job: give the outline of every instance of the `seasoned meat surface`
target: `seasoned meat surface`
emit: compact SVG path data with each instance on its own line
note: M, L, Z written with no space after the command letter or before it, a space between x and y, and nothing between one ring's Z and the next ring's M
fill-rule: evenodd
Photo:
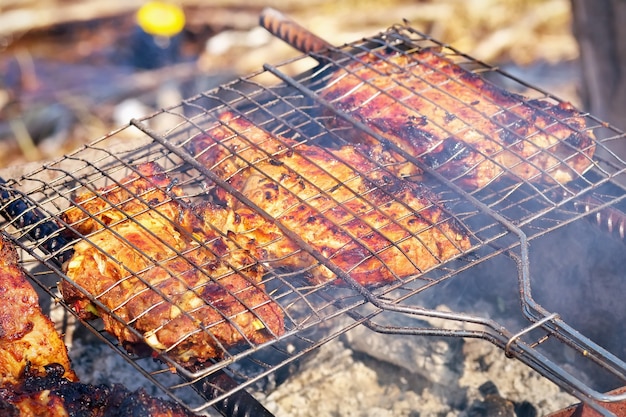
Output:
M74 207L65 212L64 219L83 235L89 235L88 240L82 240L74 246L74 256L66 263L65 272L72 282L62 281L60 287L65 299L83 317L101 316L106 329L130 349L135 345L147 344L158 351L165 352L185 366L221 357L228 348L244 343L260 344L271 340L284 332L283 310L266 295L261 279L264 273L255 248L240 248L206 224L189 208L167 194L167 188L174 195L181 192L156 164L144 164L133 174L121 181L122 186L110 186L100 190L98 197L89 192L79 196ZM83 288L107 308L101 308L80 291L74 284ZM119 319L114 318L107 310L113 312Z
M243 118L228 112L219 116L220 124L208 130L208 134L194 139L189 144L189 150L203 164L229 183L276 222L269 222L263 219L251 208L236 200L228 200L228 206L233 208L238 221L218 226L239 237L256 243L263 251L263 260L273 267L307 271L311 283L318 284L336 279L336 275L321 265L293 240L287 238L275 223L279 223L299 237L307 245L362 285L374 286L417 275L461 253L470 247L470 241L464 231L441 207L434 196L414 183L400 180L351 146L330 150L318 146L303 144L272 135Z
M2 307L0 311L0 382L9 383L14 383L22 378L26 369L39 370L50 364L59 364L66 370L62 373L68 380L75 380L76 376L70 367L70 363L66 347L51 321L42 311L37 293L27 279L19 263L17 251L10 241L0 235L0 303Z
M590 166L595 147L592 133L586 129L585 119L568 103L553 104L546 100L530 100L489 83L440 54L436 48L426 48L413 53L381 52L366 54L336 72L319 94L340 110L348 113L412 156L468 189L475 189L486 185L503 176L512 177L516 180L541 181L565 183L575 178ZM380 144L377 140L350 126L339 133L349 142L371 146ZM346 122L336 121L337 126L345 126Z
M131 392L120 385L93 385L80 383L70 364L66 347L50 319L41 311L37 294L27 279L19 263L17 251L10 241L0 235L0 300L2 307L0 314L0 415L4 417L36 416L55 417L67 416L84 417L117 416L174 417L191 417L195 415L177 404L149 396L142 390Z
M196 415L176 403L149 396L142 389L132 392L121 385L94 385L71 381L63 376L64 370L60 365L50 365L38 370L28 368L20 381L0 384L0 415L7 417L34 416L57 417L94 417L117 416L174 417L191 417Z

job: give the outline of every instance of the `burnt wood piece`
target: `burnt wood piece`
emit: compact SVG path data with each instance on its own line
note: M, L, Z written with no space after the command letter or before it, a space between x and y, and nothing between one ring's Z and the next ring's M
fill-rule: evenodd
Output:
M54 255L54 260L60 265L72 256L72 249L67 249L60 251L71 241L59 231L62 230L57 223L39 209L31 202L27 198L22 196L16 191L7 186L6 180L0 178L0 213L8 222L13 222L16 227L26 229L29 236L32 240L39 243L39 247L43 249L46 253Z
M0 413L4 416L11 417L25 415L90 417L95 416L137 416L160 417L192 417L197 416L178 404L150 396L142 389L132 392L121 385L94 385L71 381L64 377L64 367L54 363L40 370L28 369L21 381L11 384L4 383L0 387Z

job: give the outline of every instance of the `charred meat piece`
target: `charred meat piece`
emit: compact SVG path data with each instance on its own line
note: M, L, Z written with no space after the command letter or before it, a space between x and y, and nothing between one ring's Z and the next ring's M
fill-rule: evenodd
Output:
M2 306L0 313L0 382L14 383L22 378L26 369L41 370L46 366L52 364L59 364L66 370L60 374L69 380L76 380L76 375L70 370L70 363L66 347L51 321L42 311L37 293L27 279L24 272L19 264L18 254L13 245L5 237L0 236L0 302Z
M591 165L594 148L593 134L586 129L585 119L568 103L553 104L545 100L531 100L498 87L441 55L436 48L427 48L412 53L386 52L368 53L336 72L319 94L338 109L351 115L412 156L468 189L475 189L486 185L503 176L513 177L517 181L541 181L565 183L575 178ZM355 144L380 145L377 140L354 128L343 129L345 139ZM345 122L336 121L338 126L345 126Z
M261 344L276 338L285 331L282 310L266 293L261 278L265 272L254 251L239 247L197 218L190 209L168 195L168 186L174 195L181 192L155 163L138 166L137 173L123 179L120 183L100 190L97 195L86 193L78 197L75 206L66 211L63 219L88 238L74 245L74 254L64 267L70 281L62 281L60 287L65 300L84 318L102 317L106 330L114 335L130 350L145 344L160 352L165 352L185 367L223 356L227 349L242 343ZM103 304L102 308L78 288L83 288L96 300Z
M208 130L208 135L196 138L188 144L189 150L206 166L241 192L257 206L291 231L362 285L375 286L417 275L458 255L470 247L470 241L465 232L439 204L434 196L414 183L400 180L365 157L351 145L331 151L321 147L302 144L270 134L243 118L230 113L220 115L220 124ZM318 265L314 258L285 236L277 226L266 221L240 202L231 199L228 206L234 208L233 221L210 220L215 224L245 241L253 241L262 249L263 259L268 265L307 272L312 283L320 284L337 278L328 268Z
M82 417L123 416L168 417L191 417L196 415L176 403L149 396L142 390L131 392L121 385L116 384L112 386L86 384L72 381L63 376L64 370L61 365L50 365L38 370L31 368L27 369L21 380L13 383L4 383L0 385L0 415L7 417L32 416L61 417L71 416Z

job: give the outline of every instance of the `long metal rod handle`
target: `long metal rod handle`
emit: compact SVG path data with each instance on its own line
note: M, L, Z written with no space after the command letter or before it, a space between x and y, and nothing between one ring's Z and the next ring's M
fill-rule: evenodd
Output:
M265 8L261 13L259 21L260 25L275 36L284 41L298 50L306 54L318 52L325 50L329 50L334 47L325 40L313 33L279 11L272 8Z

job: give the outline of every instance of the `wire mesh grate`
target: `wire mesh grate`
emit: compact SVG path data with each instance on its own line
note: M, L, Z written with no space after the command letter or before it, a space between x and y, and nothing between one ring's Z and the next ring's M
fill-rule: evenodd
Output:
M491 341L562 386L584 397L602 398L602 393L582 383L539 350L556 340L623 380L624 361L579 333L533 298L535 283L530 245L586 217L600 219L608 207L618 212L625 195L619 180L626 164L607 145L624 138L623 133L590 116L577 113L561 100L400 24L380 34L330 51L309 53L319 61L297 77L287 75L303 56L203 93L145 119L140 120L0 187L4 196L0 208L7 218L0 229L48 270L29 275L56 299L66 299L62 304L176 400L181 389L215 393L187 407L201 410L251 385L353 327L364 324L379 332L477 337ZM472 310L440 312L433 303L455 303L458 287L493 264L501 264L522 321L502 324ZM407 327L394 324L394 317L403 315L443 319L444 326ZM399 131L425 138L415 150L389 136ZM101 268L100 275L114 277L107 285L85 278L88 267ZM216 392L214 382L225 372L235 384ZM145 365L145 353L159 357L161 365ZM210 352L193 350L198 343L211 346ZM183 379L171 383L171 369ZM153 130L164 121L168 130ZM398 116L410 121L397 126ZM621 229L608 226L619 237ZM368 114L368 106L381 108ZM523 117L531 113L534 124Z

